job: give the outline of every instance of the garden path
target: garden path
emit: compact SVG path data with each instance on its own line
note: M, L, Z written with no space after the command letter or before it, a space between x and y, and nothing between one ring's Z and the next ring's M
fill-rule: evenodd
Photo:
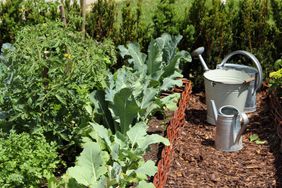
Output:
M165 188L172 188L208 187L282 187L282 153L279 153L279 140L277 136L269 110L270 106L265 92L260 92L257 96L257 111L250 114L251 118L248 127L243 136L243 149L238 152L233 152L229 153L225 152L217 151L214 146L214 142L215 126L209 124L205 122L206 116L206 106L203 92L192 95L191 99L188 106L186 123L180 130L180 135L175 144L174 153L174 159L171 165L169 176ZM257 133L261 141L265 141L265 144L257 144L249 140L250 136Z

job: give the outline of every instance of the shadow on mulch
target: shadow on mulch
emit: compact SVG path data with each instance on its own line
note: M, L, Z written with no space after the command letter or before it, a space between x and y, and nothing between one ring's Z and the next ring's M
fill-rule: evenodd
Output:
M201 142L202 144L202 145L210 147L214 147L215 143L216 142L212 139L205 139Z
M262 141L266 141L269 147L270 152L272 153L275 158L274 163L276 170L275 175L276 173L276 187L282 187L282 154L279 150L280 144L280 140L277 134L276 130L275 123L272 118L270 110L270 108L274 108L269 106L270 102L268 97L266 96L266 92L262 91L264 93L259 100L262 102L262 106L263 106L257 115L251 117L250 120L250 125L247 130L246 133L257 134L260 140ZM256 124L258 118L259 120L260 118L261 124Z
M215 126L211 125L206 122L206 107L203 93L194 93L189 103L189 106L186 112L187 121L182 129L176 145L174 149L175 153L173 162L171 166L171 170L165 188L174 188L178 187L182 188L195 187L282 187L282 153L279 153L279 139L277 135L269 109L266 93L260 92L257 97L257 112L250 114L250 123L246 131L243 136L243 149L237 152L223 152L216 150L214 146ZM249 137L256 133L261 141L267 141L262 146L250 141Z

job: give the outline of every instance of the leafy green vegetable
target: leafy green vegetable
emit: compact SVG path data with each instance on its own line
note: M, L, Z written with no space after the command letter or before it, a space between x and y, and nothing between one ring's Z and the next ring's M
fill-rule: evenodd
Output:
M123 133L127 131L129 127L129 125L131 125L134 119L135 118L136 118L138 113L140 109L137 104L134 98L133 98L131 89L127 88L123 88L115 95L113 103L111 106L112 112L113 110L114 117L118 117L117 121L119 122L120 130Z
M140 47L134 43L128 43L127 48L124 46L119 46L120 53L123 58L127 56L129 57L128 62L133 65L134 70L139 72L140 76L145 72L148 77L146 79L157 84L153 86L161 86L161 90L167 90L171 88L176 85L180 86L182 84L181 80L175 80L176 78L180 78L183 76L179 73L181 72L179 66L182 59L184 63L191 61L191 55L186 51L177 51L177 45L183 37L179 35L177 36L171 36L168 34L164 34L158 38L151 41L148 48L148 56L140 51Z
M261 144L265 144L266 142L266 140L261 140L257 134L252 134L249 138L250 141L253 142L254 142L259 145Z
M146 124L142 122L139 122L127 132L127 135L132 144L132 147L136 146L141 149L146 150L146 148L150 145L155 143L162 142L166 145L170 145L169 144L168 140L164 138L159 135L155 134L151 135L147 135L146 128Z
M151 187L155 187L151 184L146 182L148 176L152 176L156 173L157 169L153 161L149 161L145 162L142 156L148 148L150 144L163 142L165 145L169 145L169 141L167 139L155 134L147 135L146 131L147 127L144 122L139 122L127 131L126 135L120 134L112 134L111 131L96 123L91 123L93 130L89 137L84 138L85 143L83 146L83 151L77 159L76 167L68 168L67 175L76 180L80 184L90 187L117 187L115 186L123 187L127 187L131 185L138 184L138 187L142 187L146 186Z
M117 70L115 74L109 74L107 86L105 91L95 91L90 94L91 100L94 104L94 113L97 121L114 132L120 131L124 135L137 121L148 121L149 116L157 110L161 110L165 107L170 110L176 110L176 104L179 98L179 94L173 94L160 100L160 93L164 90L168 90L175 86L182 86L182 81L178 78L182 77L179 66L181 60L190 61L191 58L187 51L177 51L177 45L181 39L181 36L173 37L167 34L163 34L162 36L151 41L148 50L148 55L141 52L139 46L134 43L130 43L126 46L119 46L120 52L122 57L129 57L128 62L133 67L123 67Z
M161 98L161 101L164 105L165 103L165 106L168 110L173 111L175 111L177 108L177 102L179 101L180 95L179 93L176 93L169 95L163 98Z
M24 131L35 132L42 129L45 135L49 138L57 141L71 144L79 142L81 136L87 130L88 122L94 118L89 97L89 93L95 89L101 89L106 87L106 78L108 74L108 67L116 61L115 58L114 48L108 40L103 43L98 43L80 33L64 27L61 23L49 22L43 24L22 28L18 33L16 37L16 41L13 45L13 50L7 50L5 46L2 47L6 52L2 55L5 60L0 59L2 67L4 66L0 79L0 104L3 111L6 115L6 119L2 122L2 126L6 125L14 128L19 131Z
M55 176L53 174L59 162L58 155L56 151L57 147L54 142L50 143L47 142L44 137L36 135L31 136L26 133L17 134L13 131L8 135L0 137L0 186L5 188L6 187L39 187L42 183L46 182L46 179Z
M107 170L106 165L109 159L108 153L104 151L102 151L100 147L97 143L93 142L89 142L84 145L84 149L80 156L77 159L77 165L76 167L72 167L68 169L68 172L71 177L75 177L76 181L80 184L91 187L96 187L98 186L100 177L106 174Z

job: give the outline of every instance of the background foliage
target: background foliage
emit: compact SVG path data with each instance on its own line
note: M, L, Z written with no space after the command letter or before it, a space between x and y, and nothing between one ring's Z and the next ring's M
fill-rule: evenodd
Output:
M8 0L0 2L0 45L4 42L10 42L14 41L15 37L15 33L23 26L28 25L32 25L47 22L45 21L57 19L59 14L58 15L57 9L58 3L49 3L42 0L28 0L24 1L20 0Z
M25 131L35 133L43 131L46 137L57 141L62 148L65 144L77 146L81 138L88 130L88 123L100 118L94 115L97 105L97 100L92 98L93 105L89 97L90 92L97 89L103 90L107 85L107 74L112 79L113 87L118 87L126 90L122 84L129 82L138 85L140 76L132 69L138 66L137 56L145 61L147 47L152 39L160 36L165 32L170 34L183 36L179 46L180 50L191 50L203 45L205 49L203 56L210 68L214 68L225 56L232 51L240 49L249 51L255 55L261 63L266 77L270 77L270 82L274 88L281 88L282 26L282 0L229 0L224 4L219 0L126 0L122 1L108 0L98 0L96 4L88 7L86 29L86 37L80 33L82 20L80 14L79 0L65 0L54 2L46 2L42 0L8 0L0 2L0 46L4 43L14 43L3 45L0 56L0 123L3 130L15 129L20 132ZM162 78L158 80L152 79L148 85L141 83L150 95L145 95L153 99L155 86L165 81L165 77L158 76L166 60L161 59L163 52L153 47L161 44L156 43L149 46L148 57L148 71L143 71L144 78L148 76ZM194 88L203 88L202 77L203 69L197 59L181 68L183 74L194 82ZM67 20L67 28L60 23L61 17L58 7L61 2L64 6ZM133 68L124 68L109 75L109 68L118 61L116 68L130 64ZM118 44L123 58L116 60L115 49ZM143 89L135 90L138 86L134 86L131 92L135 94ZM243 59L234 59L234 62L249 63ZM155 51L156 56L150 55L149 51ZM18 175L15 182L22 183ZM139 46L128 42L139 42ZM38 180L33 180L36 185Z
M100 89L106 86L105 79L108 73L108 67L116 61L114 48L109 40L102 43L98 43L79 33L65 27L60 23L51 22L32 26L27 26L21 29L16 36L16 40L12 48L2 55L2 72L0 93L1 93L0 103L2 109L5 113L5 120L2 122L8 129L15 128L20 131L26 131L35 132L39 129L43 129L44 134L60 142L65 141L75 143L79 137L76 137L83 132L83 128L87 127L89 121L93 115L88 111L90 103L88 95L94 89Z
M142 50L147 46L151 39L158 37L164 32L172 34L181 34L183 39L180 45L180 49L191 50L203 45L206 49L204 56L210 68L214 68L216 64L220 62L223 57L232 51L240 49L249 51L255 55L261 62L267 78L269 72L273 71L273 64L275 60L281 58L281 44L282 36L281 15L282 3L278 0L264 0L256 1L248 0L228 1L224 4L219 0L191 0L187 1L179 0L157 0L153 1L143 0L127 0L123 1L107 0L98 0L96 4L92 5L87 15L87 22L86 29L90 36L102 42L105 38L112 38L116 46L121 44L125 44L130 41L134 41L139 43ZM10 42L14 37L16 30L23 25L41 23L47 20L60 19L59 13L54 10L58 4L54 3L44 3L43 0L37 1L33 0L19 1L13 1L9 0L5 3L0 5L0 32L0 42ZM79 25L81 21L79 18L79 6L77 1L72 5L69 0L63 0L69 24L78 29L75 25ZM185 67L184 74L191 79L197 84L201 82L202 69L200 63L195 61ZM118 66L122 65L123 61L119 61ZM23 6L26 11L21 12Z
M0 140L0 186L4 188L9 187L37 187L42 185L43 181L52 176L59 162L58 155L56 151L57 147L55 143L56 142L48 143L43 136L33 135L32 137L30 134L26 133L17 134L13 131L7 135L1 135Z

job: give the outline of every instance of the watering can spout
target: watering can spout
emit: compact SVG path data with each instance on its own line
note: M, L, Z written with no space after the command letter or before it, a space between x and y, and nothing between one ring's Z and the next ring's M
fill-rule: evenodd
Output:
M205 71L208 71L209 69L203 58L201 54L203 53L205 49L203 48L205 47L200 47L198 48L192 52L192 56L198 57Z
M216 105L214 101L215 100L210 100L211 104L214 117L215 121L217 121L218 113Z

